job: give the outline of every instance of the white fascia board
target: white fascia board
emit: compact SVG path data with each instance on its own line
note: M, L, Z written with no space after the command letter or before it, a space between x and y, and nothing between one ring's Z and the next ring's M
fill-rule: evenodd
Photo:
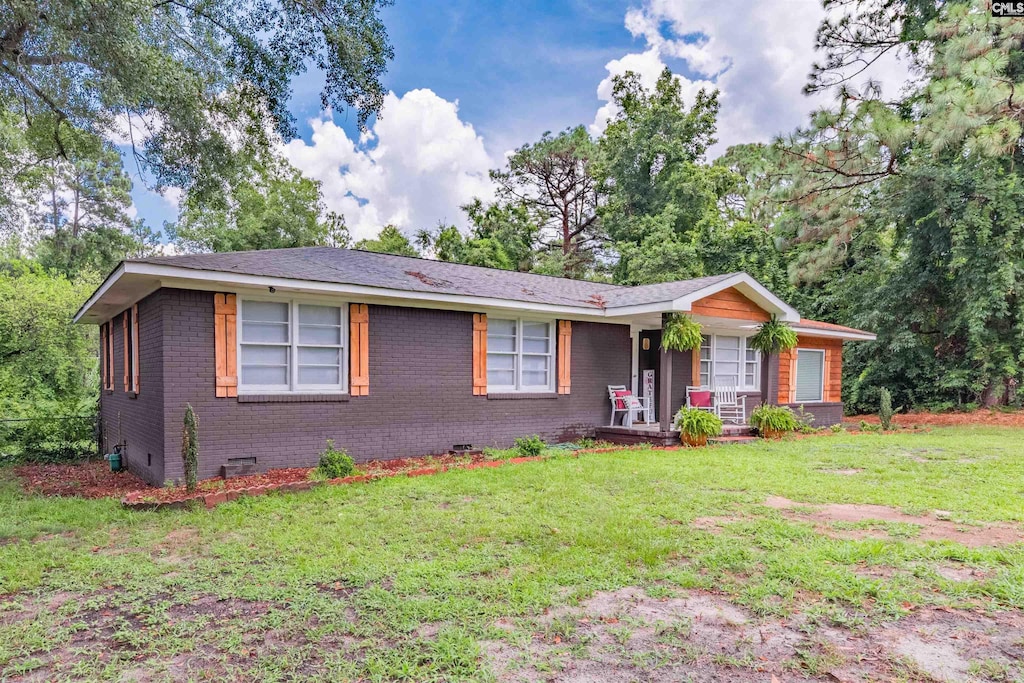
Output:
M98 289L94 293L79 309L73 318L73 322L77 323L82 317L110 288L125 273L126 263L122 262L104 281Z
M778 313L780 318L784 321L797 324L801 318L799 313L748 274L744 273L738 273L732 276L677 299L673 303L673 310L692 311L692 305L699 300L729 288L734 287L761 307Z
M867 332L849 332L834 330L828 330L817 328L794 325L792 327L795 332L807 336L835 338L852 341L873 341L877 339L877 335Z
M265 289L269 287L314 294L329 294L383 300L403 305L438 308L446 307L477 310L486 309L557 315L575 319L604 320L606 316L604 309L525 302L498 298L400 290L368 286L284 278L184 268L159 264L125 262L112 274L77 313L74 320L78 321L97 300L125 274L148 276L160 281L160 286L170 286L194 289Z

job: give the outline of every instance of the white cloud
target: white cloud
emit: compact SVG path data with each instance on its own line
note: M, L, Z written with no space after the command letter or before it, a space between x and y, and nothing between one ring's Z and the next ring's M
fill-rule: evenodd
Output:
M115 145L120 147L133 145L140 146L159 131L163 125L163 120L159 113L152 111L143 115L134 114L130 115L123 113L116 116L104 133L104 137Z
M625 28L647 44L644 52L628 54L607 64L608 76L598 86L598 97L607 102L598 111L590 130L599 133L616 110L611 101L611 77L631 69L639 73L645 83L652 85L668 58L683 60L691 77L678 76L683 87L684 102L689 106L700 87L719 88L721 104L718 129L719 143L710 150L709 157L719 156L731 144L767 140L807 123L807 113L831 101L831 94L803 95L802 90L815 59L814 42L817 27L825 16L819 0L766 0L756 3L737 0L648 0L642 8L627 11ZM890 59L861 76L881 78L884 84L899 84L907 77L905 67Z
M416 89L400 97L391 92L386 96L382 113L371 129L353 141L327 114L310 121L313 131L311 141L293 140L284 146L285 157L307 176L321 181L326 207L344 215L354 239L373 236L386 224L394 224L408 233L421 228L431 228L439 221L462 223L464 219L459 207L475 197L487 199L493 196L493 188L486 172L497 164L486 152L483 140L471 125L460 120L457 102L447 101L428 89Z

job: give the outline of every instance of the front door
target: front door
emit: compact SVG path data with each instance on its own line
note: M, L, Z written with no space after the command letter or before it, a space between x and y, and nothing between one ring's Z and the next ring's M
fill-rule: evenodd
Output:
M656 382L659 375L660 359L661 330L644 330L640 332L638 356L639 384L638 393L643 396L644 376L645 370L653 370ZM655 386L652 397L653 416L658 416L658 409L657 386Z

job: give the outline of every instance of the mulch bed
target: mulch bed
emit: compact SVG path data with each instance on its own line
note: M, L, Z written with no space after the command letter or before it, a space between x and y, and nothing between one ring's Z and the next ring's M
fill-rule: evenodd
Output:
M39 464L16 466L13 471L21 481L23 487L27 492L48 496L75 496L93 499L108 497L122 497L130 492L151 487L144 481L127 471L111 472L107 462L100 460L85 463L71 464Z
M1011 412L983 409L970 412L957 412L941 413L921 412L899 413L894 416L893 423L902 426L959 426L974 425L989 426L1024 427L1024 411L1015 411ZM857 415L844 420L858 423L862 420L866 422L875 424L879 423L878 415Z

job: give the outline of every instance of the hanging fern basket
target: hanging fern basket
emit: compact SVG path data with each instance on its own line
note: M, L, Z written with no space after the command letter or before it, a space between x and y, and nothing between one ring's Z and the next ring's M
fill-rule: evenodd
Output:
M702 326L686 314L672 314L663 326L661 346L665 350L686 351L700 348L702 341Z

